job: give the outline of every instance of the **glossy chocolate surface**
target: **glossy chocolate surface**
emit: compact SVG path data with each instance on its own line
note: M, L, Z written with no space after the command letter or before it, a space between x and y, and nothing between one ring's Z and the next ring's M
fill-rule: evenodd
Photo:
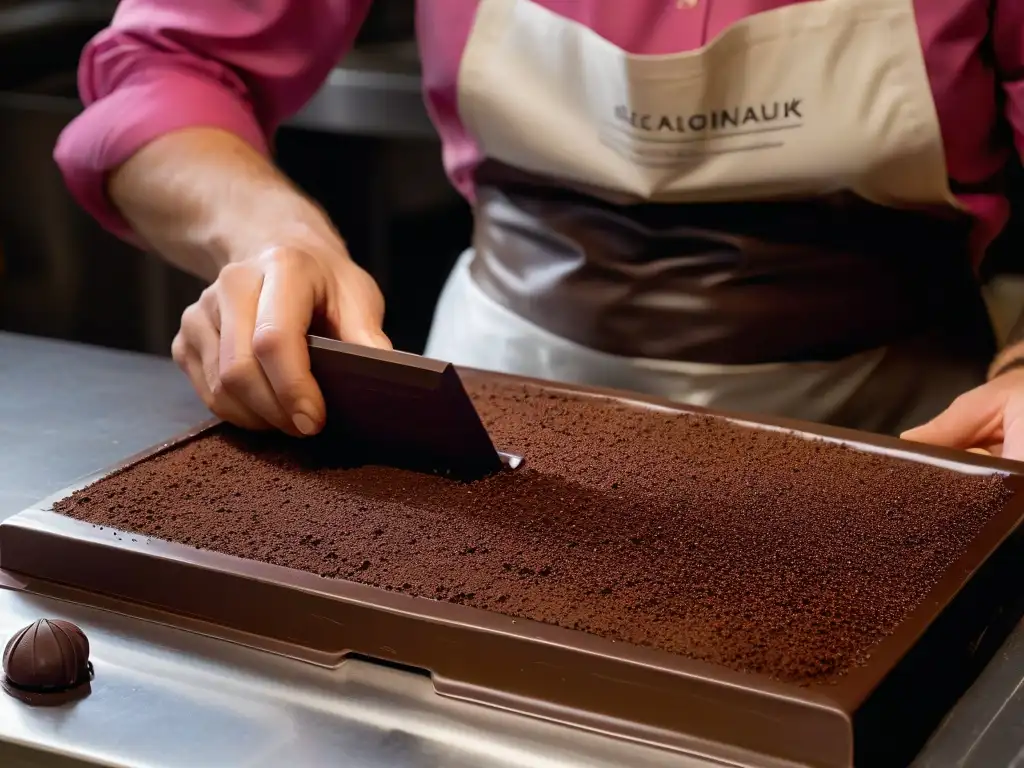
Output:
M324 579L309 573L96 528L46 511L45 503L0 525L0 566L34 580L33 590L53 590L53 583L141 604L161 610L161 620L330 666L353 654L429 670L438 692L675 748L762 766L778 759L825 766L906 764L1020 613L1018 596L1024 560L1019 524L1024 513L1024 496L1018 493L985 527L914 612L874 650L867 664L853 670L832 686L808 689L544 624L515 619L469 607L414 598L350 582ZM963 473L1004 473L1015 491L1021 486L1016 463L912 445L895 440L789 422L741 421L755 429L788 429L847 443L856 448L944 466ZM555 385L552 391L613 396L631 407L695 411L652 399Z
M61 704L80 693L77 689L88 686L91 675L88 640L79 627L67 621L40 619L16 633L8 642L3 653L3 687L7 693L31 704Z

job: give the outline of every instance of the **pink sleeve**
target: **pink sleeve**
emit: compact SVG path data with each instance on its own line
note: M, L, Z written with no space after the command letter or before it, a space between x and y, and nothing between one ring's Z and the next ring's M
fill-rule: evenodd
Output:
M1024 159L1024 0L997 0L994 7L992 26L992 36L996 62L1005 96L1005 113L1011 128L1019 155Z
M106 197L106 175L145 144L171 131L192 126L217 127L234 133L265 153L269 137L281 121L293 115L313 96L356 35L373 0L122 0L111 24L85 47L79 66L79 92L87 108L61 133L54 156L75 199L107 228L126 238L130 229Z

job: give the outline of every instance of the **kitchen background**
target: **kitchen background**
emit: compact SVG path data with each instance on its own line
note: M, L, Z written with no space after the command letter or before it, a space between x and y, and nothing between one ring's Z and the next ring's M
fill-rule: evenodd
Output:
M77 208L65 190L50 155L58 134L80 109L75 87L75 69L81 46L110 19L116 0L0 0L0 329L167 355L182 310L197 297L202 285L106 234ZM388 304L386 331L401 350L422 351L435 299L451 264L469 241L471 222L468 206L448 187L441 164L440 147L421 102L412 0L376 0L353 52L341 62L314 101L281 131L277 139L278 163L329 211L357 259L380 281ZM996 325L1003 332L1024 304L1024 213L1018 213L987 261L985 279ZM1024 204L1024 185L1015 182L1016 196Z

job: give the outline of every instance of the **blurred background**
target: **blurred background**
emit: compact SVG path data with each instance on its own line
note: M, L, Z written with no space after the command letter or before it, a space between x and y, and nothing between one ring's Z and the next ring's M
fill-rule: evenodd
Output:
M0 293L0 329L167 355L182 310L197 297L202 285L108 235L78 209L66 191L50 155L59 132L81 109L74 86L77 60L83 44L110 20L116 0L0 0ZM376 0L353 52L340 63L313 102L281 131L276 142L281 166L330 212L356 259L381 283L388 304L385 330L400 349L422 352L434 304L450 266L470 240L470 210L448 185L443 173L439 145L421 101L412 0ZM993 250L985 269L986 288L997 329L1004 332L1024 305L1024 187L1018 167L1014 171L1015 219Z

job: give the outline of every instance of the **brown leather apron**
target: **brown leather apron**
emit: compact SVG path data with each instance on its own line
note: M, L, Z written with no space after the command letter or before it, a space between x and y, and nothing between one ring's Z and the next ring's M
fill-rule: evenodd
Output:
M699 51L671 56L630 56L580 26L528 0L482 0L460 73L460 113L488 158L478 170L474 250L459 263L439 306L427 353L480 367L636 389L712 407L776 413L881 431L897 431L935 415L955 394L981 382L993 349L992 331L966 257L969 222L948 188L941 139L909 0L822 1L791 6L748 18Z

